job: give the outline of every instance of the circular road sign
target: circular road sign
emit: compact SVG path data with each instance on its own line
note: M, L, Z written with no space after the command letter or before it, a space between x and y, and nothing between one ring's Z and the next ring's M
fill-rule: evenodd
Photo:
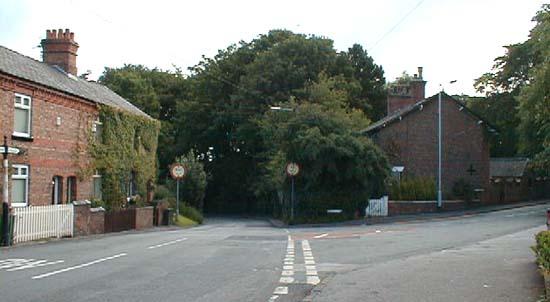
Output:
M178 163L175 163L170 166L170 173L173 179L182 179L185 175L187 171L183 165Z
M288 175L292 177L293 177L299 174L300 170L300 166L296 163L292 162L287 164L285 169L287 174Z

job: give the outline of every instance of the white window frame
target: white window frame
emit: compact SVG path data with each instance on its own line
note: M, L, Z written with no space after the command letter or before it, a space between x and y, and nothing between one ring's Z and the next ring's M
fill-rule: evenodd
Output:
M13 136L30 138L31 136L32 120L32 98L29 96L17 93L15 93L13 101L14 103L14 108L22 109L27 111L28 118L27 133L15 131L15 129L14 128L13 135L15 135ZM19 97L22 100L21 104L16 103L16 99ZM29 101L28 105L24 105L24 100L28 100ZM15 113L13 119L14 125L15 123Z
M103 175L99 174L99 171L96 171L94 175L92 175L92 196L90 196L94 199L96 198L95 193L95 179L100 179L101 183L101 189L100 187L101 193L101 200L103 199L102 192L103 181L102 176Z
M17 173L12 173L11 178L12 180L16 179L17 180L21 180L21 179L25 180L25 202L23 203L16 203L12 202L11 205L14 207L24 207L28 205L29 185L29 179L30 169L28 165L20 164L13 164L12 167L16 172ZM26 175L22 175L20 171L23 169L26 169Z

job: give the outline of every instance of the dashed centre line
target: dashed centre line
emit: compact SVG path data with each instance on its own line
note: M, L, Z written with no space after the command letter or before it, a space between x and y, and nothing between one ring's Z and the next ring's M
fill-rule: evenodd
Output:
M179 239L171 241L156 245L150 246L149 245L148 249L155 249L161 247L162 247L170 245L183 241L187 240L187 238L183 238Z

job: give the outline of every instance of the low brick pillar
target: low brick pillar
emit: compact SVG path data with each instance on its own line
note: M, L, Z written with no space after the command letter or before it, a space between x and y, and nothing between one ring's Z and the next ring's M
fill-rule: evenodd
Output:
M104 233L105 210L101 207L97 208L94 208L90 209L90 217L88 226L89 228L89 234L100 234Z
M150 206L148 207L135 208L135 213L136 217L135 222L135 229L138 230L149 228L153 227L153 216L154 214L153 207Z
M84 236L89 234L89 230L90 212L91 203L86 200L81 201L73 201L74 209L74 236Z

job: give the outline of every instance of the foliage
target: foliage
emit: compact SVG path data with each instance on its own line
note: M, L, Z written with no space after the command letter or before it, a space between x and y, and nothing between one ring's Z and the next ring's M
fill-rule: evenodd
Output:
M97 141L90 136L91 147L90 151L93 161L87 169L87 173L100 172L102 176L102 194L106 207L113 210L121 207L126 196L123 185L128 183L132 171L135 176L135 181L139 195L146 196L148 180L156 180L156 154L159 125L157 121L146 117L134 115L108 106L100 106L100 119L103 123L102 138Z
M473 199L475 193L474 191L474 187L470 182L463 178L459 178L453 185L452 192L454 196L455 197L460 198L467 202L471 202Z
M194 226L198 224L198 223L184 216L180 215L179 215L176 220L175 223L177 226L185 228Z
M205 192L207 184L207 175L204 169L204 165L199 159L194 150L190 150L186 155L176 158L176 162L180 163L186 168L186 175L180 182L180 200L184 200L188 202L193 206L197 208L202 212ZM176 192L176 184L174 180L170 179L167 183L170 192Z
M156 187L154 195L154 200L160 200L165 199L169 197L174 197L175 195L176 194L167 187L163 185L160 185Z
M150 69L141 65L125 65L121 68L106 68L103 74L98 81L131 102L140 109L152 117L161 121L161 126L158 139L158 152L159 168L161 176L166 176L168 167L179 152L177 152L175 142L175 132L177 127L174 123L177 104L184 102L188 94L188 82L178 68L175 72L164 71L156 68Z
M182 77L178 71L171 73L129 64L119 69L107 69L100 81L131 101L135 100L138 107L161 121L158 156L161 179L167 176L167 167L178 154L185 154L193 149L200 159L209 178L206 190L206 210L214 211L257 212L269 208L263 199L255 195L257 180L261 178L266 160L263 156L268 153L271 147L257 126L256 121L262 118L270 106L275 106L293 99L308 103L313 83L318 83L321 76L331 79L333 87L345 93L344 103L347 110L358 109L352 114L358 116L360 112L371 120L378 119L385 110L385 82L383 70L360 45L353 45L348 51L338 52L334 49L333 40L313 35L296 34L285 30L274 30L249 42L241 42L221 50L212 58L205 58L192 68L190 77ZM355 126L366 125L365 119ZM148 95L149 102L142 95Z
M399 182L395 180L390 181L389 190L389 198L392 200L406 200L410 201L419 200L434 200L437 198L436 191L436 185L435 180L431 178L409 177L403 177Z
M183 202L181 203L180 204L180 215L184 216L200 224L204 223L203 222L203 216L199 210Z
M546 273L550 272L550 231L540 231L535 237L536 241L536 245L532 248L536 255L537 263L541 269L545 271Z
M536 24L530 33L529 37L525 42L506 46L506 54L495 59L495 64L491 73L486 73L476 81L477 91L484 92L496 100L513 98L517 99L517 110L507 111L506 106L495 106L495 110L500 110L502 115L509 114L509 118L519 120L519 125L516 129L519 139L517 147L519 155L528 156L534 159L533 164L534 168L547 175L550 168L550 86L549 80L550 76L550 4L544 4L533 20ZM511 125L506 125L505 133L511 133Z
M517 126L520 122L518 112L518 103L517 98L507 93L495 95L490 95L486 97L480 97L458 96L465 103L467 107L486 119L490 124L495 126L498 130L498 135L489 135L488 137L490 148L490 153L491 157L512 157L516 155L518 151L518 135Z
M320 75L319 82L314 82L307 87L308 94L304 100L292 100L281 105L286 108L293 108L293 112L280 112L274 111L266 112L263 117L256 120L261 136L266 147L266 151L258 156L263 159L260 165L260 177L252 184L257 197L272 196L274 192L290 192L289 182L285 175L284 167L287 162L298 162L302 171L295 181L300 193L299 202L305 210L298 213L311 217L326 215L327 207L347 208L346 214L352 216L356 209L362 209L371 195L379 195L385 190L384 181L389 172L388 163L382 152L368 138L355 135L355 130L361 129L367 125L369 121L362 111L352 108L346 103L347 93L337 88L335 79Z

